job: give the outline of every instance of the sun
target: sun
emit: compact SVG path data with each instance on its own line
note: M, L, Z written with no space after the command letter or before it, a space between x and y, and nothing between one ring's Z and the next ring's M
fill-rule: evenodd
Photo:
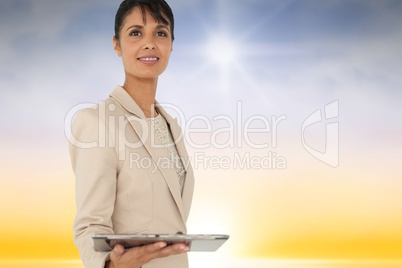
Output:
M256 92L256 94L261 94L260 85L258 85L247 67L248 67L246 59L255 59L257 50L259 54L265 53L259 48L253 48L253 46L245 41L244 38L233 38L229 32L215 32L210 34L210 38L205 40L206 41L202 47L202 54L204 58L204 63L200 69L202 72L212 69L217 78L216 85L222 92L230 92L233 87L237 86L239 81L247 86L250 91Z
M236 59L238 55L238 50L235 41L231 40L228 37L221 35L209 38L211 39L206 43L205 50L206 57L211 63L216 64L222 67L228 67L234 63L235 63Z

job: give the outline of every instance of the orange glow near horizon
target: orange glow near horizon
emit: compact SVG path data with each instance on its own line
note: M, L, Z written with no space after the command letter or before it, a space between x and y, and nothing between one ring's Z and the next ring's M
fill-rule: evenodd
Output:
M220 251L242 258L293 259L387 259L392 260L402 259L402 209L400 198L402 183L396 179L380 180L382 171L373 172L357 171L351 168L343 167L332 169L321 164L310 162L311 168L303 169L303 163L289 165L287 170L235 170L195 169L197 179L193 205L188 224L189 233L229 233L231 238ZM74 200L74 176L69 166L68 157L64 155L65 166L50 169L40 168L39 159L36 163L38 171L32 176L25 170L14 171L15 181L1 181L3 189L9 189L0 196L0 203L10 205L1 207L1 215L9 215L2 222L2 242L0 246L0 261L15 260L23 261L38 260L79 260L78 252L73 243L72 225L75 211ZM16 192L24 198L12 199ZM394 174L389 178L401 177L402 174ZM5 174L12 174L10 166ZM299 158L295 155L287 159Z

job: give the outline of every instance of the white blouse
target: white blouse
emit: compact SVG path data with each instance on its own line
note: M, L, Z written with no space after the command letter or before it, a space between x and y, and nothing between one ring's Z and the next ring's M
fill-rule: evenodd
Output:
M159 113L156 117L152 118L147 118L148 125L151 133L154 132L154 141L156 145L160 145L164 147L167 152L169 162L170 160L170 165L174 167L178 176L178 184L179 182L181 192L182 192L184 183L185 171L183 164L178 153L170 131L170 130L164 117Z

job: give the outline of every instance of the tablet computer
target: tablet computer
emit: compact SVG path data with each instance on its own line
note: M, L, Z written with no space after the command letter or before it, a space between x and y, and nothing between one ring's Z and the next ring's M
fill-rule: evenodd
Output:
M138 246L141 246L162 241L166 242L168 245L178 243L183 243L189 246L190 251L215 251L224 243L229 239L229 235L215 234L97 234L92 236L92 242L95 251L110 251L116 244L120 244L127 248Z

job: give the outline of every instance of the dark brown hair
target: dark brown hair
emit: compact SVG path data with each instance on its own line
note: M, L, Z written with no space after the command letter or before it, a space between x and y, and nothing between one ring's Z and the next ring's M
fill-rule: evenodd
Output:
M170 7L165 0L124 0L120 5L115 17L115 37L118 41L120 37L119 34L126 18L135 8L139 7L141 11L144 20L144 24L146 23L146 19L145 13L148 11L155 20L159 23L165 24L170 26L172 41L174 40L174 18L173 13Z

